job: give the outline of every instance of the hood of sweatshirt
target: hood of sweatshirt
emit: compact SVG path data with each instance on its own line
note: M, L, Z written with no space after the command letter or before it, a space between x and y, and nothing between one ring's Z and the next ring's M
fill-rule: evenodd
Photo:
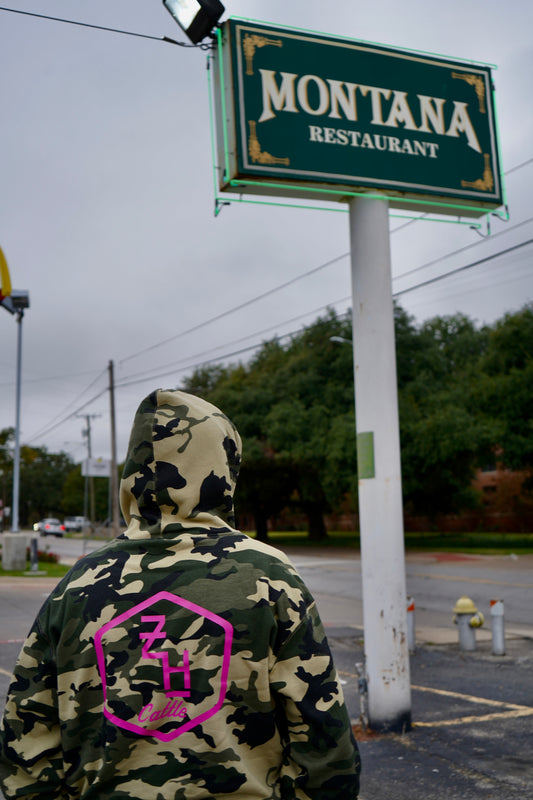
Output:
M226 416L215 406L197 397L181 391L157 389L142 401L135 415L120 487L120 501L123 515L128 527L124 535L127 538L174 536L184 529L200 528L215 532L235 529L233 496L241 460L241 440L236 428Z

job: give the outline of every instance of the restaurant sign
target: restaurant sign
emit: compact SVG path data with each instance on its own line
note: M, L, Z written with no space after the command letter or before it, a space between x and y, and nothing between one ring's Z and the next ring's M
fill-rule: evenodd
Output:
M387 47L229 18L221 27L214 59L219 183L220 191L308 198L322 192L324 198L346 202L355 194L377 192L389 197L391 206L477 217L503 204L490 67Z

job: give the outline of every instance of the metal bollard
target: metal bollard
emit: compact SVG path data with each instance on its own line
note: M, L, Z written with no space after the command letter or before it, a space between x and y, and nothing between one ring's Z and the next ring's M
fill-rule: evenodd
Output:
M453 610L455 615L454 619L454 623L458 625L459 639L459 646L461 650L468 651L472 651L476 649L476 645L475 628L483 626L484 618L482 613L478 611L471 599L463 595L462 597L458 599Z
M361 726L365 732L368 728L368 716L367 712L368 698L368 686L364 664L358 661L355 665L355 670L358 676L358 684L360 707L360 718Z
M410 596L407 603L407 633L408 649L410 653L414 653L416 649L416 640L415 617L415 600Z
M30 544L30 571L34 572L38 571L38 537L32 537Z
M505 636L504 613L504 605L503 600L500 599L490 600L490 606L492 630L492 653L495 655L505 655Z

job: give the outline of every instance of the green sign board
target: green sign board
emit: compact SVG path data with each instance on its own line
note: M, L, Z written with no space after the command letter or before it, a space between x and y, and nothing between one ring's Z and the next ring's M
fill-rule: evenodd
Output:
M391 206L477 217L503 204L490 68L392 48L230 18L222 27L214 59L219 183L222 191L308 198L321 192L331 200L348 201L353 194L378 192L389 197Z

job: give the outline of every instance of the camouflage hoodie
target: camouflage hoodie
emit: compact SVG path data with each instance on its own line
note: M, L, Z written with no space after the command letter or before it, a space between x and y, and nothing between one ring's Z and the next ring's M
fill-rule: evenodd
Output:
M75 564L44 604L21 652L11 684L0 737L0 782L6 798L136 798L144 800L200 800L204 798L354 800L358 791L359 757L325 635L313 599L285 555L238 532L233 526L233 492L240 462L240 437L230 421L214 406L182 392L157 390L143 401L136 415L121 484L121 505L128 527L124 534Z

